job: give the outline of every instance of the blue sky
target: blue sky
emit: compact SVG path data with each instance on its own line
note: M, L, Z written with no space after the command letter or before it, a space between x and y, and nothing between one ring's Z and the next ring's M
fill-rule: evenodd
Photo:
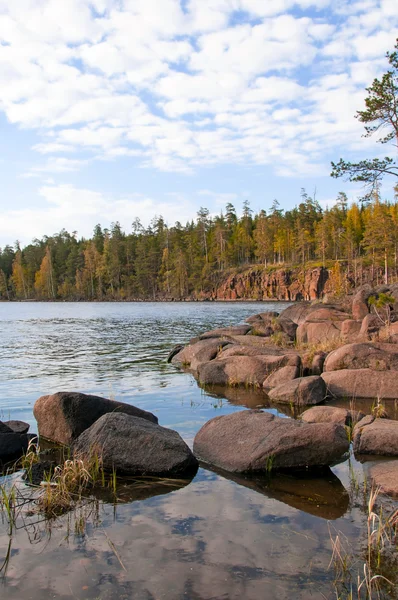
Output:
M217 213L230 201L239 209L247 198L254 211L270 207L275 197L286 210L298 203L302 186L325 206L331 204L341 189L354 201L362 188L329 178L330 161L342 157L353 160L395 152L360 136L364 130L353 114L364 106L365 87L386 70L385 52L392 49L398 34L397 0L67 0L0 0L0 173L2 184L0 203L0 246L19 240L23 243L64 228L88 237L98 221L105 227L117 219L128 232L136 216L145 224L161 213L169 224L193 218L201 205ZM384 183L383 193L391 198L391 182Z

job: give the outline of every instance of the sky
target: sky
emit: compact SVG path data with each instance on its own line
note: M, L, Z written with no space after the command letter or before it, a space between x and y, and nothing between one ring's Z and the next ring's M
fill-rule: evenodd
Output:
M97 222L106 227L118 220L127 232L137 216L146 226L154 216L162 215L170 226L194 218L200 206L208 207L212 214L219 213L231 201L239 213L246 199L254 211L269 209L275 197L286 211L299 203L302 187L325 207L331 206L340 189L354 202L362 192L359 186L330 178L330 161L343 157L350 160L387 155L388 149L363 136L363 125L353 116L364 107L365 88L388 68L385 52L393 49L398 33L398 0L0 0L0 247L66 230L88 238ZM382 192L389 196L393 184L386 182Z

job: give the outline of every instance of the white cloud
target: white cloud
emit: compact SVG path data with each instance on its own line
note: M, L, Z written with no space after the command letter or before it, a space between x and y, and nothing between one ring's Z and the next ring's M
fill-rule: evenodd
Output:
M47 157L47 163L29 170L30 176L51 172L65 172L83 168L91 160L115 160L121 156L130 157L144 167L190 174L201 165L234 164L272 165L278 174L302 174L325 171L321 155L346 149L357 150L361 126L352 116L362 105L365 86L385 69L384 53L395 43L398 20L395 0L272 0L190 0L182 6L179 0L21 0L0 0L0 106L10 123L22 128L34 129L43 138L32 148ZM89 159L78 158L82 150Z
M87 189L65 184L57 185L49 183L39 188L39 193L45 205L40 208L26 208L18 210L8 209L3 212L0 222L0 237L2 244L13 243L15 239L19 239L23 244L29 243L33 238L57 232L64 228L70 231L78 230L78 235L87 237L91 235L95 223L99 222L105 227L109 227L112 222L119 221L127 232L131 230L131 223L138 216L144 225L148 225L151 219L157 215L163 215L171 225L178 220L184 223L195 215L196 210L190 198L185 197L171 198L153 198L140 194L136 194L120 197L113 197L91 189ZM78 215L78 223L75 216Z

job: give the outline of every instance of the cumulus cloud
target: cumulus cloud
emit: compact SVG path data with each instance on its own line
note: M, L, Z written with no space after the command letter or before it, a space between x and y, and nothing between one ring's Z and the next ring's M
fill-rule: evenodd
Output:
M0 109L14 126L35 130L42 139L33 148L43 156L43 164L30 169L29 175L67 172L82 168L91 160L113 160L125 155L144 167L190 174L201 165L235 164L272 165L277 174L289 175L327 172L321 156L326 152L357 151L362 126L352 117L363 102L364 87L385 68L384 53L394 45L398 22L395 0L274 0L268 3L261 0L127 0L0 0ZM90 159L81 160L78 155L83 149Z

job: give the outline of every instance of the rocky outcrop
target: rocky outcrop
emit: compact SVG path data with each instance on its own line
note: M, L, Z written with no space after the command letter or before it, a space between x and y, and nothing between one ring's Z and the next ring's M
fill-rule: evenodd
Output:
M340 459L349 447L345 429L339 425L327 423L319 424L306 424L290 419L279 418L272 414L254 410L246 410L229 415L217 417L207 422L196 435L194 442L194 454L199 460L234 473L247 473L265 472L273 469L328 465Z
M374 371L370 369L347 369L345 370L332 371L324 372L321 376L326 385L328 395L338 398L344 398L348 401L355 398L386 399L398 399L398 379L396 371Z
M236 300L243 299L266 300L285 300L294 301L319 299L322 295L328 278L328 270L321 267L303 271L299 269L276 269L268 270L264 268L258 267L239 273L234 273L221 282L210 292L205 295L214 300Z
M38 426L39 435L53 442L68 445L103 415L109 413L122 413L137 417L155 423L159 422L157 417L151 413L125 403L114 401L101 397L74 392L60 392L40 397L35 404L33 410Z
M273 388L268 394L270 399L279 403L292 404L297 406L318 404L324 400L326 396L326 387L323 380L320 376L309 376L295 379L286 382Z
M88 458L94 454L101 457L103 466L107 470L114 470L120 474L138 475L182 476L197 469L197 461L189 448L177 432L160 426L153 422L140 418L120 413L108 413L99 418L94 424L83 432L76 441L73 447L74 455L78 457Z
M375 418L371 416L367 416L358 423L354 429L353 434L353 440L354 454L359 455L398 456L398 421L387 419Z

